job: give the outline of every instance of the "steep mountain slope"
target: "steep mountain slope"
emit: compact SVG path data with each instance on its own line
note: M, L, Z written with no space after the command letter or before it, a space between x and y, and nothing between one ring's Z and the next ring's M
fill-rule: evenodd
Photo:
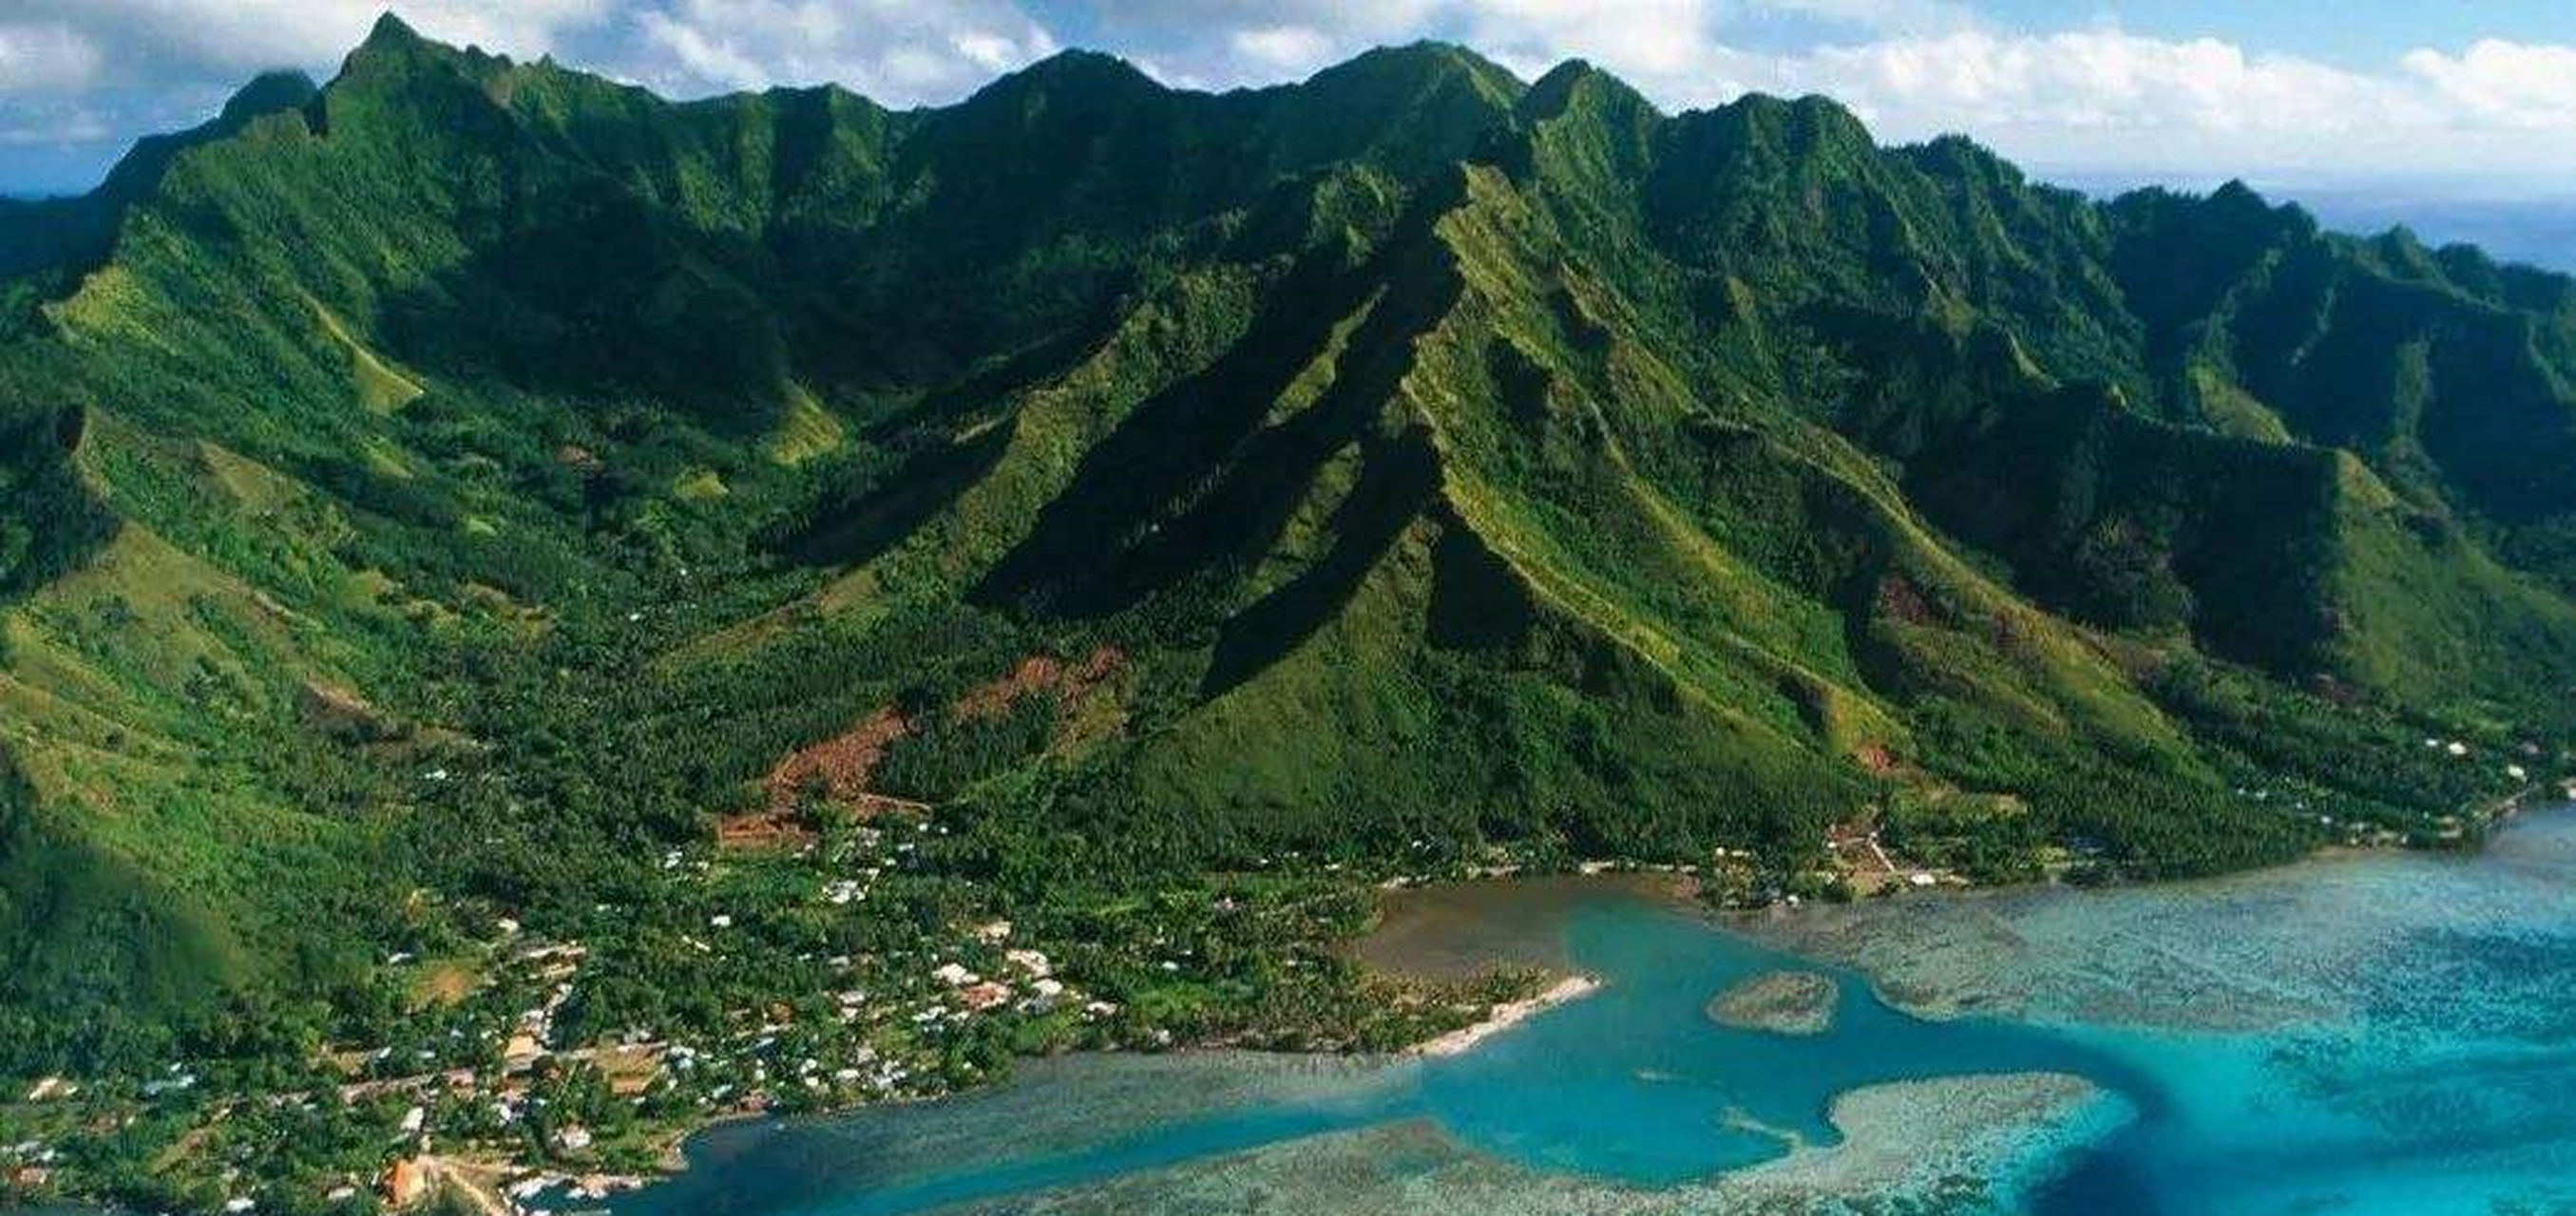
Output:
M387 949L434 934L441 900L567 922L650 877L650 859L769 799L791 753L864 737L869 761L821 796L919 799L990 848L980 880L1040 893L1051 880L1482 850L1689 860L1749 849L1752 888L1801 889L1829 878L1828 828L1876 821L1914 850L1991 876L2028 873L2061 841L2145 875L2247 865L2380 828L2432 838L2511 786L2496 750L2565 739L2576 638L2554 475L2576 468L2576 285L2459 251L2334 236L2239 189L2089 204L1956 139L1886 150L1831 101L1759 98L1674 117L1580 63L1528 85L1455 47L1379 50L1300 85L1214 96L1169 90L1111 58L1061 55L947 108L896 112L828 87L674 103L574 72L428 44L389 18L325 88L257 85L207 129L140 149L97 196L0 221L0 485L1 992L14 1060L120 1061L252 1007L264 1024L337 1026L370 1005ZM1033 656L1092 672L1050 699L1014 691ZM2474 741L2473 762L2422 747L2425 734Z
M126 209L151 197L172 161L186 149L231 137L257 118L308 104L317 90L312 81L301 73L283 72L259 76L229 99L216 117L186 131L148 137L138 142L96 189L80 197L37 200L0 199L0 277L93 260L104 254Z

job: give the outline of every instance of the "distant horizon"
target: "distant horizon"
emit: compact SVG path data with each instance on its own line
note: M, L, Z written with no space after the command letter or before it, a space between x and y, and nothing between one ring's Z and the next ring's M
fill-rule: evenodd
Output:
M2297 203L2328 230L2371 237L2402 225L2429 245L2470 244L2500 261L2521 263L2564 274L2576 275L2576 186L2511 189L2480 181L2447 182L2393 175L2378 179L2348 178L2301 182L2254 175L2239 179L2271 203ZM2113 174L2051 173L2045 167L2022 165L2030 178L2104 199L2134 189L2154 186L2203 195L2232 180L2226 177L2130 178Z

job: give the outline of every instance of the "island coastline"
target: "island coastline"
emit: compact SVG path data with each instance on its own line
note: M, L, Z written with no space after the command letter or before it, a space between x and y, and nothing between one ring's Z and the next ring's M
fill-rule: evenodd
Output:
M1404 1052L1404 1056L1433 1058L1459 1055L1473 1049L1490 1038L1555 1007L1590 996L1602 988L1603 982L1595 976L1575 974L1563 978L1535 995L1495 1006L1484 1019L1415 1045Z

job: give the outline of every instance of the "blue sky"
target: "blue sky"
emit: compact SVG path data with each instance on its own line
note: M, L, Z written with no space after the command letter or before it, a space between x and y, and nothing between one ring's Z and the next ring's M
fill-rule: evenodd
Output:
M2251 180L2321 190L2390 190L2473 198L2576 197L2576 0L2162 0L2152 3L2027 0L999 0L416 0L397 9L426 34L522 56L545 54L679 96L832 79L896 105L951 101L992 76L1069 45L1116 51L1173 85L1218 88L1292 80L1371 45L1432 36L1466 42L1525 75L1578 55L1619 73L1670 109L1719 103L1748 90L1832 93L1893 141L1963 130L2046 175L2092 182ZM0 191L23 193L84 189L135 135L201 119L239 81L263 67L298 66L324 77L373 20L384 0L0 0Z

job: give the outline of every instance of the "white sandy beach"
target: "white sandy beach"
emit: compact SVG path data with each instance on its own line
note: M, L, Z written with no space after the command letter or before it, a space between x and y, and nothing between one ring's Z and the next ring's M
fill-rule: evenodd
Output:
M1423 1057L1440 1057L1463 1053L1490 1037L1550 1008L1587 996L1600 989L1603 983L1596 977L1578 974L1564 978L1544 991L1530 997L1496 1006L1487 1018L1414 1046L1405 1054Z

